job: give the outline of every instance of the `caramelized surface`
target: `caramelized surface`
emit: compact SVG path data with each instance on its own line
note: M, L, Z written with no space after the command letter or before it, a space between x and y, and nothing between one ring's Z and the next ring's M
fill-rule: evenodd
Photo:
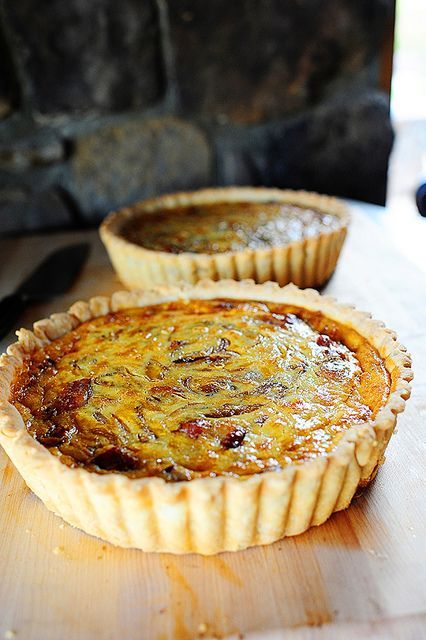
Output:
M257 249L270 246L281 246L323 232L335 230L339 225L339 218L334 215L285 203L271 202L262 203L250 202L226 202L180 207L156 212L148 216L134 217L122 230L122 234L130 241L149 249L174 253L188 252L203 253L212 253L241 250L246 248Z
M389 376L379 355L359 334L328 319L319 313L270 303L213 300L209 301L172 302L149 307L119 311L87 322L32 355L14 381L11 398L23 417L30 434L68 465L82 465L94 472L117 471L133 477L156 475L172 481L217 474L248 474L281 468L287 464L322 455L336 445L345 429L374 417L389 393Z

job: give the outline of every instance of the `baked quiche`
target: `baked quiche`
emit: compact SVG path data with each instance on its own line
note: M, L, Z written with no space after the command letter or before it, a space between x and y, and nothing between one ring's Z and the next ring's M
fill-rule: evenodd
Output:
M334 271L346 233L349 219L345 205L337 199L307 192L261 188L232 187L202 190L190 193L181 193L154 198L110 214L101 226L100 234L119 277L126 286L136 288L162 284L175 284L181 281L192 283L204 278L216 280L227 278L238 280L251 278L260 284L271 279L282 285L292 282L302 287L321 287Z
M374 476L405 400L409 397L410 359L393 334L369 316L309 290L248 282L208 281L195 286L165 287L142 292L129 291L77 303L67 312L36 323L32 332L22 329L1 362L0 442L32 490L54 511L71 524L118 545L154 551L214 553L268 543L324 522L332 512L347 507L358 488L366 485Z

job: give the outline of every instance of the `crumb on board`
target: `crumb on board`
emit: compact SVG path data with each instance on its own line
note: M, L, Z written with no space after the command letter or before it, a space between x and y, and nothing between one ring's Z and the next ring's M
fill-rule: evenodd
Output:
M388 555L384 553L381 553L371 548L367 548L366 551L370 554L379 559L387 559L388 557Z
M17 636L17 632L11 629L10 629L5 631L4 636L5 640L11 640Z
M63 546L56 546L52 549L52 553L55 555L59 555L64 554L65 549L64 548Z
M202 622L198 625L198 632L196 637L200 640L220 640L225 637L221 633L213 632L211 627L208 623ZM238 632L236 636L232 635L233 639L234 637L238 640L244 640L244 633Z

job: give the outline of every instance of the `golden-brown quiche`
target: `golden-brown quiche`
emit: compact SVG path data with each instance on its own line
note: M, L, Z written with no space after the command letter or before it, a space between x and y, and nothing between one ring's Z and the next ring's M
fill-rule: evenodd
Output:
M181 281L194 283L204 278L215 280L230 278L238 280L251 278L260 284L271 279L282 285L292 282L301 287L320 287L333 274L346 234L349 218L346 206L335 198L306 192L263 188L234 187L202 190L190 193L179 193L151 199L111 214L101 226L100 233L113 264L122 282L131 289L162 284L175 284Z
M154 551L214 553L268 543L324 522L332 512L347 507L358 487L366 485L374 475L410 390L410 359L391 331L367 315L310 290L248 282L206 281L194 286L161 287L147 291L129 291L74 304L70 311L35 323L33 332L22 329L0 364L0 442L28 484L49 508L77 527L118 545Z

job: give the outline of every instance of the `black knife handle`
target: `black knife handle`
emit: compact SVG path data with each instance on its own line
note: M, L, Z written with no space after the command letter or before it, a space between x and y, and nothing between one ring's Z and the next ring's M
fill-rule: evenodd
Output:
M11 294L0 300L0 340L4 338L16 325L18 319L27 306L27 303L23 297L19 294Z

